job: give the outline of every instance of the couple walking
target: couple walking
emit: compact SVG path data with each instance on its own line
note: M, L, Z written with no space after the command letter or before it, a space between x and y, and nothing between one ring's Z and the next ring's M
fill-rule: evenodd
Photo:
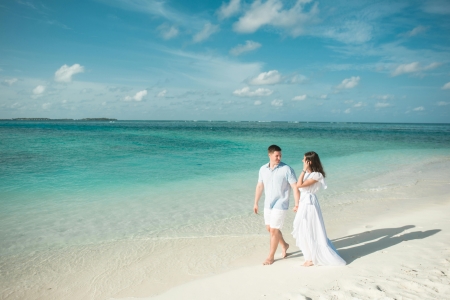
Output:
M327 188L324 180L325 174L317 152L306 152L303 159L303 169L298 180L293 169L281 161L281 148L276 145L271 145L268 149L269 162L260 168L258 182L255 193L254 213L258 213L258 203L264 190L265 194L264 217L266 227L270 234L270 250L269 255L263 264L268 265L273 264L275 253L279 243L282 249L282 258L286 258L289 245L285 241L281 232L289 205L290 187L293 191L295 202L294 212L296 212L292 234L296 241L296 245L301 249L305 260L303 266L322 265L345 265L346 263L339 255L331 242L327 237L320 207L315 193L322 187Z

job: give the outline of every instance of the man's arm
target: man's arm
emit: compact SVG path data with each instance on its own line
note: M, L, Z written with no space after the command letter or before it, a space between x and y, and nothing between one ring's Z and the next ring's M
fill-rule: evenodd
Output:
M292 182L291 187L293 190L295 203L294 212L297 212L298 206L299 206L300 194L298 187L297 189L297 184Z
M255 214L258 214L258 203L261 197L262 193L264 189L264 185L263 182L258 182L257 186L256 184L255 196L254 207L253 209Z

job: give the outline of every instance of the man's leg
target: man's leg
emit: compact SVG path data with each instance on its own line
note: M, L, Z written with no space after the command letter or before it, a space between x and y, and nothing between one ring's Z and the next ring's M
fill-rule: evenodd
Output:
M282 233L279 229L280 236L279 243L282 248L282 258L285 258L287 255L287 251L289 247L289 244L285 242L284 238L283 237Z
M269 265L273 263L274 261L274 256L278 246L279 243L282 248L282 258L286 258L286 252L290 245L286 243L284 239L280 230L276 228L270 228L270 250L269 255L263 264L265 265Z
M274 261L274 256L277 249L278 243L282 248L282 258L285 258L287 256L286 252L290 245L286 243L281 232L279 228L283 225L286 212L277 210L265 210L266 228L270 234L270 248L269 255L263 263L265 265L271 265Z

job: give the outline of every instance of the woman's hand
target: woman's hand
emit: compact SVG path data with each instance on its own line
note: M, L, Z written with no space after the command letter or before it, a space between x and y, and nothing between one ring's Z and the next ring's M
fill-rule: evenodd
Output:
M310 168L310 164L311 162L306 160L305 158L303 161L303 170L308 171Z
M297 212L298 208L298 205L296 205L295 207L294 205L293 211L296 212Z

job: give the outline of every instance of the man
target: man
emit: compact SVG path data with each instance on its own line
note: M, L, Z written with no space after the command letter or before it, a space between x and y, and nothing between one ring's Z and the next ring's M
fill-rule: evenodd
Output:
M289 205L290 188L293 188L295 200L299 199L300 195L299 191L296 187L297 180L293 169L287 165L281 162L281 148L276 145L271 145L268 149L269 163L264 165L260 168L258 181L255 192L254 213L258 214L258 202L264 189L265 193L264 218L266 227L270 234L270 250L269 255L263 263L265 265L271 265L274 261L274 256L279 243L282 248L282 258L286 257L289 244L286 243L280 230L282 228Z

